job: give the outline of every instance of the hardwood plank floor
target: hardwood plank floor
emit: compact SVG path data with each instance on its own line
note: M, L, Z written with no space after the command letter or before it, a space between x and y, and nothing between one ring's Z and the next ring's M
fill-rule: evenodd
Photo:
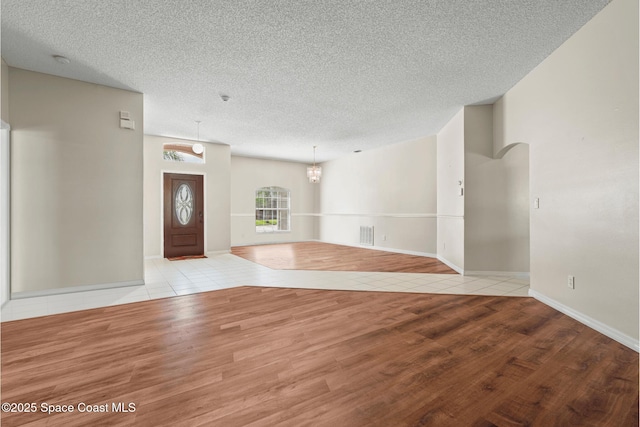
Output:
M531 298L524 298L244 287L2 323L2 402L73 405L74 413L2 413L2 426L72 426L125 425L148 426L490 426L638 426L638 354L576 321ZM106 405L110 412L90 413L77 411L79 404ZM112 403L135 404L135 412L113 412Z
M273 269L281 269L343 271L395 272L447 274L457 274L456 272L435 258L397 253L318 242L298 242L290 243L231 247L231 253L251 261Z

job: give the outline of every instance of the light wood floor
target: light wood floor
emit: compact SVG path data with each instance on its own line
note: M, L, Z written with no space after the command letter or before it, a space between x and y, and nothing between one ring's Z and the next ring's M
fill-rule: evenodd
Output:
M2 426L96 426L101 425L174 426L456 426L638 426L638 354L532 298L521 298L244 287L11 322L2 323L2 402L87 404L135 403L134 413L2 414Z
M336 271L395 272L451 274L458 274L446 265L435 258L411 255L318 242L299 242L278 244L231 247L231 253L238 256L273 269L321 270Z

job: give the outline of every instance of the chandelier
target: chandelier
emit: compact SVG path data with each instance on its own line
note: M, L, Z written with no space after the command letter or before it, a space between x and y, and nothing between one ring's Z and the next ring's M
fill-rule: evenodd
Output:
M320 166L316 166L315 158L315 154L316 146L313 147L314 153L313 162L313 166L309 167L307 167L307 176L309 180L310 183L319 183L322 172L322 168Z

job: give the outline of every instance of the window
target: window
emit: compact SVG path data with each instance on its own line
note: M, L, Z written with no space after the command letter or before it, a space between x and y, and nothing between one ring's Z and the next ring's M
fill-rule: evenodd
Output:
M255 218L256 232L260 233L271 232L281 232L290 231L290 195L289 190L278 187L264 187L256 190L255 200L256 212Z
M199 143L192 144L180 143L174 142L176 143L167 143L163 144L163 159L169 161L195 163L205 163L204 156L204 146Z

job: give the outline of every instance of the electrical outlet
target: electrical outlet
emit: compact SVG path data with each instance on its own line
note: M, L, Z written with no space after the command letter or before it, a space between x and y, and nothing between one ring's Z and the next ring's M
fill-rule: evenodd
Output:
M386 241L387 239L386 233L384 236L383 234L383 241Z
M567 286L571 289L575 289L575 277L571 275L568 276Z

